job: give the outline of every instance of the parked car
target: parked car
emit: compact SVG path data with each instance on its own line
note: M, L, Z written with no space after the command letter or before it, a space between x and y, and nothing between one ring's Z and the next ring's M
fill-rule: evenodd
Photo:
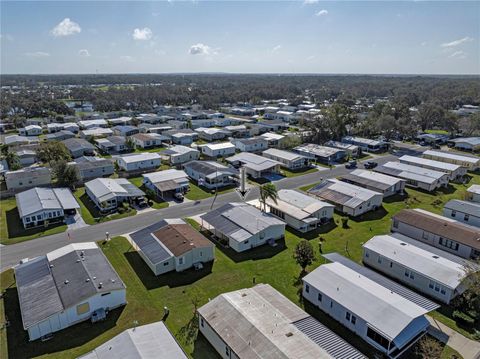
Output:
M174 198L178 200L178 201L182 201L184 200L184 196L183 193L179 192L178 192L174 194Z
M378 166L378 163L377 163L373 161L367 161L366 163L365 161L364 167L367 169L372 169Z
M346 165L346 168L352 169L350 168L356 168L357 166L357 161L353 160L349 161Z

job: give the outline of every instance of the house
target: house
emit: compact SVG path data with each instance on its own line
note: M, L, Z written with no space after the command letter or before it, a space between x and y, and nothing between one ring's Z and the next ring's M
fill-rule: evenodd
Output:
M363 214L369 211L373 211L382 206L383 195L380 193L335 179L328 179L309 190L308 192L333 204L338 211L350 216L355 217Z
M464 201L460 200L451 200L445 204L443 211L443 215L446 217L453 218L459 221L472 226L480 227L480 203Z
M268 132L261 135L259 136L267 140L268 146L270 148L283 148L287 136L279 134L276 133Z
M181 219L164 219L156 223L129 235L131 243L148 266L156 276L173 271L180 272L213 261L215 256L215 245L192 227Z
M78 138L71 138L63 141L62 142L66 147L69 151L72 157L75 158L83 156L93 156L95 153L95 147L89 142L84 139Z
M80 207L72 193L68 188L47 188L35 187L28 190L18 193L15 197L20 218L25 229L48 225L52 223L63 222L67 215L74 215L76 211Z
M140 133L156 133L161 134L165 131L168 131L173 129L173 127L168 125L161 124L157 125L147 124L140 124L138 127L140 131Z
M262 126L268 130L266 132L272 131L276 132L279 131L288 130L289 126L289 124L281 120L273 120L266 119L262 120L261 125Z
M103 152L108 154L113 153L117 153L125 151L129 149L126 142L126 138L121 136L110 136L106 138L95 139L95 142L98 148Z
M276 149L277 148L271 148L262 152L262 156L267 158L281 163L281 166L290 170L297 170L309 167L310 166L310 162L309 158L294 152Z
M428 332L429 322L425 316L429 310L405 297L366 275L340 262L335 262L322 265L303 277L303 297L311 303L327 314L375 348L385 354L390 358L398 358Z
M132 123L132 119L131 117L123 116L121 117L107 119L108 124L111 126L119 126L117 125L124 126L129 125Z
M348 174L341 176L339 179L345 182L350 183L377 192L382 193L384 198L404 192L405 185L405 181L396 177L386 175L379 173L361 169L356 169Z
M224 157L234 155L236 151L235 145L230 142L224 142L220 143L211 143L203 145L198 146L198 147L204 155L213 158Z
M50 185L51 181L51 169L44 167L28 167L15 171L7 171L4 175L6 186L8 190L20 190L40 186Z
M118 156L116 159L117 164L121 170L129 172L146 170L155 169L161 166L161 156L156 153L150 153L146 152L144 153L133 154Z
M131 139L136 147L145 149L162 146L162 141L166 141L168 138L165 136L155 133L139 133L131 136Z
M108 212L116 210L118 206L124 202L133 203L146 194L126 179L122 178L115 179L107 178L97 178L85 183L85 191L88 196L94 203L101 212Z
M80 180L83 182L90 179L109 176L114 173L114 166L112 161L100 157L90 156L86 157L85 156L77 158L74 162L69 163L77 168Z
M191 178L196 181L199 185L209 189L213 189L236 184L236 179L239 175L237 170L233 168L225 166L217 162L211 161L197 161L199 160L187 162L183 167L186 174Z
M107 128L96 127L94 128L90 128L79 132L79 136L82 138L95 138L108 137L113 135L113 131L111 129Z
M73 132L66 130L61 130L59 131L54 133L50 133L45 136L46 140L49 141L61 141L75 137L75 135Z
M375 167L373 171L382 173L386 175L398 177L406 181L406 185L415 188L419 188L428 191L433 191L441 187L444 187L448 185L449 177L449 173L441 172L407 164L391 161L379 166Z
M7 146L11 146L27 144L32 144L39 143L39 141L38 137L32 136L29 137L16 135L12 135L4 137L3 141Z
M229 136L231 135L231 133L223 129L215 128L211 128L199 127L201 128L197 128L194 130L198 133L198 137L206 141L210 142L224 139Z
M84 242L71 244L17 265L14 269L23 327L28 333L30 342L84 321L99 317L105 317L107 312L126 304L126 287L101 250L94 242Z
M472 157L453 153L430 150L428 150L423 152L423 157L425 158L443 162L455 164L467 168L468 171L475 171L480 168L480 158L476 157Z
M467 190L466 199L469 201L476 202L480 203L480 185L471 185Z
M127 137L130 136L140 133L140 131L137 127L129 125L117 125L112 128L113 132L115 135Z
M448 135L438 134L425 133L418 135L415 139L422 144L439 145L445 144L446 143L448 139Z
M442 172L445 172L449 174L449 180L453 180L460 179L467 173L467 169L461 166L444 162L432 160L420 157L405 155L399 158L399 162L402 163Z
M221 206L200 216L202 223L202 227L206 228L216 237L221 241L227 243L235 252L242 252L267 243L273 243L277 240L284 238L285 228L285 222L281 221L270 214L261 211L255 207L245 203L233 202Z
M90 352L77 359L109 359L113 358L136 359L153 359L157 358L180 359L186 359L188 358L174 337L162 321L152 323L133 327L122 332Z
M244 152L260 152L264 150L268 149L268 142L265 138L259 137L251 137L253 138L249 138L241 139L243 138L235 139L234 142L235 146L239 151Z
M316 229L322 225L332 220L335 206L319 200L298 191L283 189L277 192L277 198L276 202L270 199L266 200L267 209L266 211L284 221L292 228L303 233Z
M20 128L18 129L19 135L24 136L38 136L42 134L43 132L42 127L37 125L31 125L27 126L23 127L25 128Z
M36 151L27 148L23 149L21 148L17 150L13 152L15 152L22 167L24 167L32 165L37 162L37 158Z
M339 162L343 161L346 157L347 152L341 149L323 146L315 144L304 144L294 148L294 151L306 157L319 162L330 164L334 162Z
M438 248L452 253L463 258L476 258L480 256L480 229L470 226L465 225L456 220L438 215L421 209L404 209L397 213L392 218L392 225L391 230Z
M185 129L181 130L175 129L177 130L171 130L165 131L161 134L168 137L173 144L184 145L188 145L192 144L194 140L198 137L198 133L195 132L189 129Z
M143 183L145 187L149 189L154 191L160 198L164 199L171 196L175 193L186 193L189 189L190 183L185 172L181 170L169 169L170 170L165 170L151 173L143 174Z
M62 129L66 131L69 131L73 133L78 133L79 131L79 125L75 123L71 122L67 122L69 123L63 123L62 125Z
M363 245L363 262L368 266L404 284L445 304L449 304L451 300L466 290L464 282L466 275L465 268L474 265L462 258L423 243L398 233L390 235L383 235L375 236Z
M78 121L78 124L80 128L85 129L103 127L101 128L106 128L108 127L108 123L103 119L95 119L91 120L84 120Z
M221 114L222 117L215 117L215 125L220 127L235 126L240 124L241 122L240 120L235 118L229 117L225 117L223 116L225 115Z
M243 138L248 137L250 132L248 128L244 125L234 125L230 126L226 126L225 129L226 130L230 132L232 137L237 138Z
M175 145L162 152L161 151L161 155L167 159L171 165L180 165L189 161L199 159L200 153L198 150L188 147L180 145Z
M237 168L241 167L245 168L247 174L253 178L258 178L267 177L272 174L276 174L280 172L281 163L277 161L251 153L246 152L242 152L231 157L226 158L226 161L233 165L233 166Z
M190 127L193 129L203 128L208 127L206 128L215 126L216 122L215 119L211 119L205 118L207 119L194 119L190 120Z
M450 140L448 141L452 143L456 149L467 151L476 152L480 151L480 137L466 137L462 138L458 138Z
M331 359L367 359L364 355L321 323L300 308L271 286L267 284L258 284L252 287L221 294L211 300L197 310L199 319L198 329L218 353L220 358L246 358L250 359L273 358Z
M383 151L387 149L387 145L385 142L377 140L373 140L365 138L349 136L346 136L342 138L341 142L358 146L362 151L373 152L379 152Z
M355 158L361 155L361 149L357 146L352 144L340 142L338 141L337 141L332 140L328 141L324 144L325 146L340 149L346 151L347 155Z

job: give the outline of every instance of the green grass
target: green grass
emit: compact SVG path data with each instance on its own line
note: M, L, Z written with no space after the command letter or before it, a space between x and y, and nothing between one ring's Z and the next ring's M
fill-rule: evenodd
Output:
M192 181L190 181L190 188L188 192L186 193L185 197L190 200L194 200L195 201L205 199L214 196L215 192L215 190L210 190L204 187L198 185ZM227 186L229 187L223 187L218 189L218 194L221 194L233 191L235 187L231 186Z
M450 347L446 345L445 344L443 351L441 355L441 359L451 359L455 358L456 359L463 359L463 358L457 351Z
M312 173L318 172L318 170L317 168L313 168L298 170L292 170L294 171L284 168L282 168L281 173L286 177L294 177Z
M136 149L132 152L135 153L153 153L162 151L166 149L165 147L161 146L158 147L145 149L141 148L134 148Z
M128 181L129 181L137 187L139 188L143 186L143 178L144 177L141 176L137 177L129 178Z
M22 242L44 236L65 232L67 228L67 225L60 223L52 224L46 228L42 226L43 227L28 229L29 230L24 229L23 225L20 219L16 203L15 197L5 199L0 201L0 243L7 245Z
M425 133L430 134L435 134L448 135L449 133L448 131L444 130L425 130Z

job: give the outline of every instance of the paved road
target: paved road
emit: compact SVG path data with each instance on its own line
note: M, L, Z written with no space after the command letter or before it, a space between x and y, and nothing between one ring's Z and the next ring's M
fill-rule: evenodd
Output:
M105 232L109 232L110 236L115 236L135 231L165 218L173 218L193 216L210 210L214 197L203 200L176 205L168 208L143 213L130 217L89 226L68 231L70 238L64 233L44 237L12 245L2 246L0 252L0 266L2 271L18 263L21 259L39 256L73 242L99 241L105 238ZM331 178L346 174L350 171L343 166L339 166L332 169L325 169L318 172L290 178L285 178L275 182L278 189L293 189L318 182L323 178ZM231 192L217 196L213 207L217 207L226 203L239 200L237 193ZM385 155L374 159L380 164L396 159L395 155ZM258 197L258 188L253 188L247 196L247 201Z

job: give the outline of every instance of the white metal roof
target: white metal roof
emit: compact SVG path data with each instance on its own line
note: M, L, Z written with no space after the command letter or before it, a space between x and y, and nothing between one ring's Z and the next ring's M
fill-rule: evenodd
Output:
M230 142L223 142L221 143L211 143L203 145L201 146L206 147L207 147L212 150L226 149L235 148L235 145Z
M364 202L369 200L376 196L382 196L380 193L364 188L351 184L340 181L336 179L328 179L329 185L329 189L349 196L355 199L360 200Z
M393 170L398 171L398 176L402 178L410 179L425 183L432 183L439 180L443 177L447 176L446 173L425 168L402 163L398 162L394 162L390 161L376 168L377 171L381 171L382 167Z
M360 317L372 326L391 339L396 338L413 320L426 314L428 311L368 278L349 268L338 262L322 265L303 278L304 282L317 289L333 300Z
M263 150L263 154L266 154L280 158L290 161L294 161L293 160L305 158L306 157L294 152L276 149L275 148L271 148L264 151Z
M416 246L414 241L399 233L391 235L383 235L375 236L363 245L363 247L379 254L383 257L399 264L452 289L455 289L465 277L465 270L464 266L467 262L462 262L460 258L454 262L446 256L441 256L439 252L433 253L418 246Z
M184 179L187 180L187 175L183 170L170 169L166 170L144 174L142 175L143 177L148 179L153 183L157 183L172 180Z
M476 194L480 194L480 185L471 185L467 190L467 192Z
M268 205L279 209L283 212L288 214L295 218L302 220L311 216L316 212L327 207L334 208L334 206L326 202L321 201L315 198L294 190L283 189L278 191L277 203L270 199L266 200Z
M302 152L314 154L314 155L322 157L327 157L336 154L340 152L345 152L343 151L345 150L336 148L323 146L315 144L303 144L303 145L295 147L294 151L295 150Z
M27 216L43 210L56 210L76 209L80 207L70 190L67 188L53 188L55 189L36 187L26 191L16 194L16 201L20 217Z
M263 137L268 140L280 140L286 137L283 135L278 134L270 132L268 132L261 135L259 136Z
M363 178L377 182L383 183L392 186L402 181L402 180L396 177L391 176L380 173L375 172L361 169L357 169L353 171L352 170L351 175L357 176Z
M144 153L129 155L120 156L119 159L121 159L126 163L132 163L151 160L161 159L161 157L159 154L155 153L144 152Z
M246 152L242 152L238 154L227 158L226 157L226 161L231 162L236 162L238 161L243 163L245 167L250 168L256 171L260 171L267 170L271 168L281 164L280 162L263 157L252 153Z
M145 194L142 191L136 187L126 179L122 178L115 179L107 178L97 178L85 183L85 187L101 202L119 196L141 196Z
M480 158L467 156L451 153L444 152L438 151L428 150L424 152L423 153L424 156L432 156L440 158L450 159L469 163L473 164L477 164L480 163Z
M404 162L408 164L413 164L413 165L417 164L421 166L426 166L436 168L441 171L449 172L453 172L458 170L461 166L444 162L427 159L425 158L412 156L408 155L405 155L399 158L399 162Z

